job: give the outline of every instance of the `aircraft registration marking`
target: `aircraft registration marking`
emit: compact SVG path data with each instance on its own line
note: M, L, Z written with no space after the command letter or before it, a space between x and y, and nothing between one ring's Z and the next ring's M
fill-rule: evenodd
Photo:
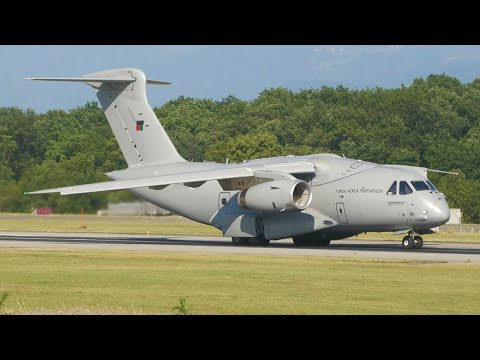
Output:
M367 188L361 187L363 188L337 189L336 192L339 193L357 193L364 194L379 193L383 193L384 191L383 189L373 188Z

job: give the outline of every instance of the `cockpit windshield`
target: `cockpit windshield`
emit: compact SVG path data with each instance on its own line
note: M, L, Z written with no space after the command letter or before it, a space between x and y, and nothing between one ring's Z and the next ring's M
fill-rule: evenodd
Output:
M440 192L437 189L430 180L427 180L426 182L431 189L433 191L437 193Z
M412 193L413 193L413 191L406 181L400 181L399 190L399 194L402 195L406 195Z
M387 195L407 195L413 193L412 185L416 191L433 191L437 193L439 192L429 180L425 181L419 180L417 181L409 181L411 182L403 181L394 181L390 187L387 191ZM396 187L398 183L398 188Z
M387 194L388 195L396 195L397 191L397 181L394 181L390 188L388 189Z
M418 191L429 191L431 190L429 186L423 181L411 181L411 183L417 192Z

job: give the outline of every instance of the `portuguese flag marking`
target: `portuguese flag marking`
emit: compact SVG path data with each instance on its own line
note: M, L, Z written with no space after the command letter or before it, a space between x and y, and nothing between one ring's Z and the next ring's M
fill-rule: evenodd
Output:
M136 131L143 131L144 123L144 121L142 120L140 121L136 121Z

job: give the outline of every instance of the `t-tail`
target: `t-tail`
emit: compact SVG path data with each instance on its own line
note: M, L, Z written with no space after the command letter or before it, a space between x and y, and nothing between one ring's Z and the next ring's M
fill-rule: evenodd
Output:
M166 164L182 162L186 162L178 153L149 104L146 95L146 84L167 85L171 83L159 81L147 80L142 70L131 68L108 70L85 75L79 78L26 78L30 80L84 82L95 89L98 99L129 167L135 167L156 164Z

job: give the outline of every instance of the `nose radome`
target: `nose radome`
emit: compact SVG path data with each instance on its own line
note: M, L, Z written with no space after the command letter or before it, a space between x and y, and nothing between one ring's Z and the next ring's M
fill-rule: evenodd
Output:
M448 205L444 199L445 206L443 207L442 208L442 217L441 219L443 223L445 223L449 221L450 217L450 210Z
M437 226L439 226L445 224L450 218L450 210L447 203L445 199L440 199L436 205L434 207L430 217L431 220L438 224Z

